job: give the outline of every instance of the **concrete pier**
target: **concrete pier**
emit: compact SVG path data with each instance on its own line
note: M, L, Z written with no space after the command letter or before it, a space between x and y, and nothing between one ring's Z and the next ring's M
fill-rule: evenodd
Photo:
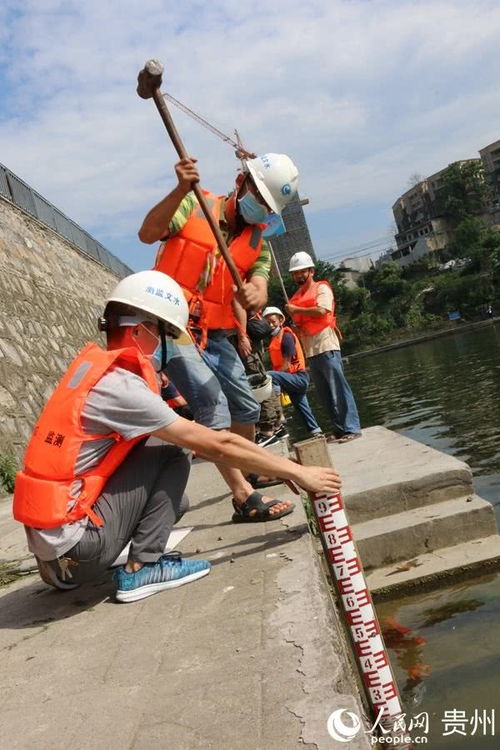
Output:
M369 727L351 660L351 652L325 577L319 547L311 536L300 500L293 515L265 524L232 524L229 494L212 464L196 461L187 487L193 508L183 521L194 529L179 546L183 554L212 560L212 574L197 582L129 605L114 603L112 580L64 593L50 589L32 574L0 589L0 678L3 689L0 748L23 750L143 750L173 746L181 750L292 750L306 747L330 750L337 745L327 731L327 719L335 710L352 710ZM500 541L491 504L474 495L471 472L467 464L383 428L375 427L364 430L362 439L330 447L331 458L343 478L343 496L373 595L380 597L437 584L500 564ZM26 548L23 529L11 519L9 499L0 501L0 571L33 569L33 561ZM349 744L352 750L369 748L369 735L361 732ZM289 496L288 490L281 486L268 489L272 496Z
M343 445L330 447L331 460L343 477L343 497L367 577L370 589L375 598L432 586L500 564L500 540L492 504L474 494L471 469L462 461L377 425L363 431L363 438Z
M336 744L327 731L327 719L334 710L347 709L363 717L363 710L345 641L300 500L293 515L265 524L232 524L229 497L217 471L210 463L195 462L187 490L194 507L181 523L195 528L179 546L183 554L212 560L212 573L198 582L131 604L116 604L113 599L114 584L109 580L65 593L48 588L36 575L27 575L0 590L0 681L2 685L2 720L0 724L0 747L16 750L141 750L174 747L178 750L286 750L304 748L331 750ZM18 552L29 567L22 528L10 520L10 502L0 503L0 559L9 559L11 568ZM349 745L354 750L365 750L371 745L362 732ZM282 486L269 489L274 496L290 495Z

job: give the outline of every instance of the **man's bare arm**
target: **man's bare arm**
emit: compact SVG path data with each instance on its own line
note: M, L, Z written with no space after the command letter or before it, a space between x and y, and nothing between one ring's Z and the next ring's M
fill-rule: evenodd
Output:
M148 212L138 233L139 239L146 244L151 244L164 238L168 231L169 224L183 199L192 189L194 183L199 182L199 175L195 165L197 160L188 156L186 159L181 159L175 166L178 184L170 193Z
M289 303L285 307L286 311L291 315L292 314L309 315L313 317L320 317L327 313L329 309L322 307L318 306L310 307L303 307Z
M291 480L307 491L334 493L339 491L341 485L339 476L335 470L329 467L312 467L299 465L285 458L268 452L251 442L233 433L226 431L217 432L196 423L179 417L170 425L154 432L153 435L165 441L188 448L211 461L238 468L245 474L254 473L261 475L276 476L286 480Z

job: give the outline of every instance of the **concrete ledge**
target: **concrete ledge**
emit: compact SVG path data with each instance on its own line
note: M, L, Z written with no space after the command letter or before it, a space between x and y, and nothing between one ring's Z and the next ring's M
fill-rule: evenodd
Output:
M424 505L429 505L473 493L471 469L464 462L379 426L364 429L361 438L345 444L331 444L329 450L333 464L339 471L343 479L343 495L351 524L355 524L409 510Z
M376 601L387 599L407 593L419 593L449 584L451 578L462 580L491 570L494 574L500 567L500 536L496 534L489 537L450 547L443 548L399 563L369 572L367 576L368 584L373 596Z
M425 506L353 526L353 534L361 556L363 564L366 568L380 567L441 548L444 544L451 546L492 535L496 533L496 522L492 504L476 495L472 495L429 506Z

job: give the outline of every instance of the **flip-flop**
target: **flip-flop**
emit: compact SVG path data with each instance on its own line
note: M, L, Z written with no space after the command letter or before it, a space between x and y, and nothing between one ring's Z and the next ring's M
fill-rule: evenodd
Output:
M246 501L240 506L233 500L233 506L235 511L232 518L233 523L246 523L271 521L282 517L291 513L295 507L294 502L287 508L275 514L270 514L269 510L281 502L278 498L267 503L263 502L263 496L257 492L253 492L248 497ZM255 513L251 514L253 510Z
M342 436L343 437L338 438L335 442L340 444L349 442L356 439L361 437L361 433L347 433Z

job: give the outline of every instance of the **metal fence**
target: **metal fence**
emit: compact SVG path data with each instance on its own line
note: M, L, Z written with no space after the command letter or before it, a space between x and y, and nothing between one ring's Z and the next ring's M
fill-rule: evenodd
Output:
M133 271L84 230L4 166L0 162L0 194L30 214L49 227L96 261L108 269L119 278L122 278L134 272Z

